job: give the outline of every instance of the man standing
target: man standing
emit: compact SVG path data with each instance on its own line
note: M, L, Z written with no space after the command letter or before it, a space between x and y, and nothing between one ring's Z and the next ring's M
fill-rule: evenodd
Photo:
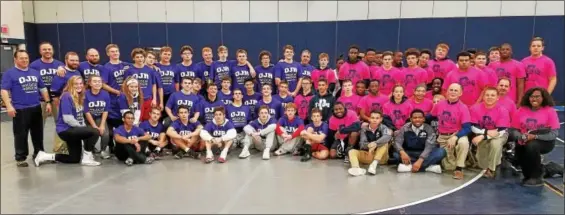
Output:
M526 75L525 68L524 64L516 60L512 59L512 48L510 44L506 43L501 45L500 52L500 62L492 62L488 65L497 73L498 79L505 78L510 79L511 83L511 87L508 95L516 104L520 104L520 100L522 96L524 91L525 79Z
M344 86L342 84L343 81L348 79L352 81L352 83L356 83L360 80L364 80L367 83L370 78L369 68L364 62L360 61L358 57L359 53L359 47L354 45L349 47L348 54L348 61L343 64L339 69L338 75L340 83L340 86ZM338 92L340 94L335 94L339 97L342 93Z
M36 60L31 63L29 67L34 70L39 71L42 80L51 98L53 96L50 92L51 86L53 79L56 74L58 67L64 66L64 63L60 61L53 58L53 46L48 42L42 42L39 47L41 58ZM45 111L47 104L41 97L41 102L43 122L45 125L46 118L50 115ZM58 113L58 105L52 106L52 115L55 121Z
M14 53L14 58L15 66L4 73L2 77L1 96L6 106L8 115L14 119L12 120L15 150L15 159L18 167L28 167L26 160L28 153L28 133L31 133L31 137L34 149L34 159L39 151L44 151L43 144L43 122L40 98L40 94L46 104L45 109L47 113L51 113L51 102L49 95L39 72L33 69L29 68L29 54L24 50L19 50Z
M431 69L430 71L429 69L429 75L428 80L432 80L434 78L438 77L444 79L447 75L450 72L456 68L456 66L454 62L450 59L448 57L449 46L445 43L439 43L436 47L435 54L435 58L429 61L428 64Z
M447 93L447 100L440 101L434 108L431 113L431 115L438 118L438 131L439 135L437 141L441 147L445 149L448 155L442 160L443 167L447 170L455 170L454 173L453 178L459 180L464 178L463 170L469 149L469 141L467 136L471 130L471 121L468 107L459 100L462 94L462 86L456 83L454 83L449 86Z
M307 115L311 116L312 111L310 111L314 108L315 108L319 109L322 113L322 121L327 122L330 118L332 114L334 104L336 101L333 95L328 92L328 83L327 79L320 79L318 82L318 93L310 100L309 105L308 112L310 113Z
M89 77L92 75L96 75L101 77L103 82L103 83L107 83L107 73L105 70L104 66L103 66L99 64L100 58L99 53L96 49L92 48L91 48L87 50L86 57L86 61L80 63L78 69L81 74L83 78L85 83L88 83Z
M456 68L447 75L443 84L443 89L446 90L453 83L458 83L463 89L462 95L466 95L460 99L461 101L468 106L474 105L479 101L482 91L488 83L487 77L485 76L483 72L471 66L471 54L467 52L462 52L457 55L458 68Z

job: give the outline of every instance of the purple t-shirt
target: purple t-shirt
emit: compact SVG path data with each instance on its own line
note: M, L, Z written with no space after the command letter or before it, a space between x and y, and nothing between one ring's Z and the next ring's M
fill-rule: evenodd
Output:
M181 63L178 63L175 67L175 71L174 69L175 75L175 83L181 83L182 78L187 76L193 78L200 78L200 77L197 73L196 63L191 63L190 65L186 66Z
M124 80L125 80L125 76L124 75L126 70L133 66L129 63L125 62L121 62L117 64L113 64L109 62L104 65L104 66L108 72L107 79L108 77L108 85L114 89L119 90L120 90ZM113 99L118 97L113 94L112 95Z
M253 127L257 132L259 132L269 126L269 125L276 124L276 120L272 118L268 118L270 119L265 124L261 124L259 119L254 120L249 123L249 125Z
M215 101L209 101L205 96L205 99L204 99L199 102L200 108L200 114L201 122L207 123L212 122L212 121L214 117L214 111L215 107L223 107L224 105L222 101L217 97L216 97Z
M165 128L162 123L159 122L158 121L156 126L151 125L151 124L148 120L140 123L139 127L146 133L150 135L151 135L151 139L156 140L158 140L161 133L165 133L166 132Z
M291 134L292 135L300 126L304 126L304 123L302 119L296 116L291 120L285 115L279 119L278 124L287 134Z
M41 58L32 62L29 66L31 68L37 71L39 71L41 78L43 82L47 88L50 88L54 77L56 75L58 67L62 66L64 68L65 64L55 59L50 63L42 62Z
M232 66L231 71L231 78L233 82L232 87L234 89L240 89L244 92L246 90L244 86L244 81L252 78L250 71L250 68L246 65L241 66L236 64Z
M67 129L71 128L71 126L65 123L63 119L63 115L71 115L81 124L85 124L85 121L83 107L79 107L75 106L74 101L73 103L72 96L67 92L66 92L61 95L60 99L59 110L56 123L56 133L60 133L67 130Z
M322 134L326 135L327 138L329 131L329 127L327 123L323 121L321 125L317 127L312 123L308 124L305 128L306 131L308 128L312 128L315 134L319 135ZM324 137L324 141L321 142L321 144L323 144L325 143L325 139Z
M183 91L179 91L174 93L169 97L169 98L166 104L166 107L170 108L174 115L176 116L178 113L178 107L181 105L185 105L189 107L190 109L189 111L191 115L195 112L199 112L199 111L196 105L199 103L200 99L198 96L192 93L187 95L182 92Z
M96 119L101 117L104 112L108 112L110 108L110 97L108 92L104 90L100 90L100 91L97 95L93 94L91 90L87 90L85 93L84 108L84 112L86 113L90 113L93 118Z
M215 85L220 86L223 77L226 76L230 77L231 73L231 68L236 64L234 60L229 60L222 62L218 60L219 61L215 61L211 64L210 72L211 70L213 78Z
M60 93L62 93L62 91L67 84L68 81L71 77L76 76L80 76L82 77L79 71L77 70L71 70L65 69L66 71L64 78L57 75L54 76L53 81L51 87L51 92L59 94Z
M182 136L190 134L192 132L193 132L201 125L200 122L191 123L190 121L185 124L182 123L181 120L175 120L171 125L171 126L178 134Z
M247 125L250 120L252 119L250 114L250 110L249 107L242 104L241 106L237 107L232 104L226 106L226 116L233 124L235 128L242 128Z
M244 105L249 106L251 111L251 115L254 120L256 118L255 111L256 107L258 107L257 104L262 98L262 96L261 94L256 92L252 95L248 95L246 91L244 91L243 94L243 101Z
M84 61L79 64L79 68L78 69L84 79L85 83L88 83L89 77L92 75L97 75L101 77L102 79L103 83L107 83L107 77L108 73L104 67L105 66L99 65L101 64L91 65L88 61Z
M302 68L302 77L311 77L312 71L314 71L315 68L312 65L308 64L301 64Z
M159 63L155 65L159 68L160 78L160 82L162 86L164 95L169 95L175 92L175 81L174 83L175 77L175 66L171 64L167 65L163 65Z
M213 122L212 121L207 123L204 128L212 137L217 138L224 136L230 129L234 129L234 125L227 119L225 119L224 123L220 124L222 125L217 125Z
M258 109L263 105L267 105L269 108L269 112L272 118L279 119L281 115L282 112L284 112L282 107L282 103L276 99L272 98L272 101L269 103L268 104L263 101L262 99L258 101L257 105L255 107L255 112L253 113L258 113Z
M1 88L10 92L11 94L12 104L15 109L21 109L35 106L40 105L41 93L40 95L39 90L45 87L39 72L36 70L30 68L26 71L21 70L15 67L13 67L2 74L2 84Z
M274 68L276 68L272 65L268 65L270 66L266 68L261 65L255 66L256 76L258 83L256 83L256 87L258 90L261 89L264 84L270 84L272 87L275 86L275 78L274 76L275 72ZM273 94L275 94L275 90L273 90Z
M137 110L141 110L141 104L139 104L138 99L138 97L134 97L133 100L132 105L128 104L127 98L125 94L120 94L120 95L117 101L118 105L118 110L126 110L126 109L132 112L134 112ZM120 119L121 117L121 111L117 113L120 115L117 119Z
M219 90L217 95L222 102L226 105L228 105L232 103L233 101L233 93L231 90L229 94L226 94L220 90Z
M137 139L137 138L145 136L145 132L140 127L134 126L132 128L129 132L125 129L124 125L120 125L118 128L114 129L114 134L117 134L128 139Z
M294 98L292 96L288 95L284 98L283 98L278 94L274 95L273 94L273 99L275 99L281 102L282 108L285 108L287 103L292 103L294 102Z
M207 65L203 60L202 62L198 62L196 65L196 72L197 76L203 81L203 84L206 80L211 79L210 76L213 75L212 72L211 67L212 63L211 65Z
M296 89L298 82L302 76L302 66L301 64L297 62L287 63L283 61L284 62L278 62L275 67L275 77L280 79L282 80L286 80L289 84L289 91L292 92Z
M131 76L137 79L139 83L139 87L142 91L144 96L144 100L152 99L153 95L152 90L153 85L155 85L155 76L154 78L155 73L154 70L145 65L141 68L133 67L133 66L128 69L125 73L125 77L127 77Z

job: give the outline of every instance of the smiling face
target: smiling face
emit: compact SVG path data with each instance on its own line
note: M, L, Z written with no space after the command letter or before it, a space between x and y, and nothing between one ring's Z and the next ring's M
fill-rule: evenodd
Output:
M160 58L163 63L169 63L172 55L172 53L167 51L165 52L161 52Z
M87 52L87 61L92 64L94 65L99 63L100 59L99 52L95 49L89 49Z
M82 93L82 92L84 88L84 84L82 78L78 78L74 80L73 85L74 91L78 93Z
M68 56L66 60L66 65L69 69L74 70L78 69L80 63L78 55L68 55Z
M500 60L500 51L498 50L494 50L489 53L489 57L488 57L490 62L496 62Z
M52 59L53 57L53 46L50 44L47 43L43 44L39 47L40 51L40 55L45 59Z
M454 83L455 84L451 84L448 89L447 96L448 99L453 102L459 99L462 93L462 89L460 84Z
M131 83L129 86L128 84L128 89L132 95L137 94L139 89L139 85L138 82L135 82Z
M410 119L411 122L414 126L419 127L424 124L425 119L424 115L421 113L413 113Z
M89 79L91 89L100 90L102 87L102 78L98 76L90 76Z
M498 85L497 84L497 89L498 91L500 96L506 96L510 88L510 83L509 81L505 79L500 79Z
M505 44L501 46L500 51L500 58L506 60L511 58L512 54L512 48L509 44Z
M345 114L345 106L344 108L343 104L338 104L334 105L334 110L333 108L334 115L335 115L340 118L344 116Z
M483 99L485 103L486 104L490 106L493 105L495 105L498 100L498 94L497 90L486 90L484 94Z
M110 59L115 60L119 59L120 55L119 49L115 47L113 47L108 49L107 54L108 55Z
M415 97L420 100L424 98L426 93L426 87L424 86L420 86L416 88L414 93L414 97Z
M309 63L311 59L311 54L308 52L303 52L301 55L301 63L305 65L308 64L309 64Z
M544 98L543 97L541 91L537 90L536 90L530 95L529 100L530 103L533 108L538 108L540 107L542 103Z
M288 48L284 50L284 53L283 53L286 60L292 60L294 55L294 51L292 49L288 49Z

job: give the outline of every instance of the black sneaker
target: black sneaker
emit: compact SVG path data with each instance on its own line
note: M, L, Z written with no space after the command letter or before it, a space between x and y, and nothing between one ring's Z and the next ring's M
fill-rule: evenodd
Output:
M542 184L544 184L542 179L538 178L530 178L532 179L525 180L522 185L528 187L539 187L544 185Z
M185 155L187 156L194 159L200 159L201 155L201 153L191 150Z
M16 165L18 166L16 167L27 167L30 165L25 161L17 161Z
M302 154L301 152L302 159L301 157L301 162L306 162L310 160L312 156L311 155L311 145L307 144L305 144L302 149Z
M176 153L175 153L174 157L177 159L182 159L184 156L185 152L182 150L180 150Z

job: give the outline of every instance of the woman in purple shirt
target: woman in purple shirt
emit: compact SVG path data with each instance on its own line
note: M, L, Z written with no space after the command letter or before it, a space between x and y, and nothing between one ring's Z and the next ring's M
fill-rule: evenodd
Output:
M60 103L59 112L57 117L56 130L58 134L67 144L69 154L58 154L46 153L40 150L35 159L35 165L38 166L46 161L57 161L63 163L80 163L86 166L97 166L101 164L94 160L94 156L92 152L98 136L100 132L94 128L86 126L84 115L84 103L85 97L83 79L79 76L72 76L69 80L60 98ZM84 151L82 148L84 142Z
M125 112L130 111L134 114L134 125L139 125L141 118L141 112L143 105L143 92L139 88L139 83L136 79L132 77L128 77L124 82L122 86L122 92L118 99L118 105L122 116Z
M106 128L106 121L108 116L108 112L110 108L110 97L108 92L102 89L103 82L101 77L97 75L91 75L89 79L89 90L85 91L84 109L84 113L89 126L98 130L100 137L100 146L101 156L104 160L110 158L110 154L106 151L110 138L109 132ZM93 141L97 141L98 137L95 136Z

